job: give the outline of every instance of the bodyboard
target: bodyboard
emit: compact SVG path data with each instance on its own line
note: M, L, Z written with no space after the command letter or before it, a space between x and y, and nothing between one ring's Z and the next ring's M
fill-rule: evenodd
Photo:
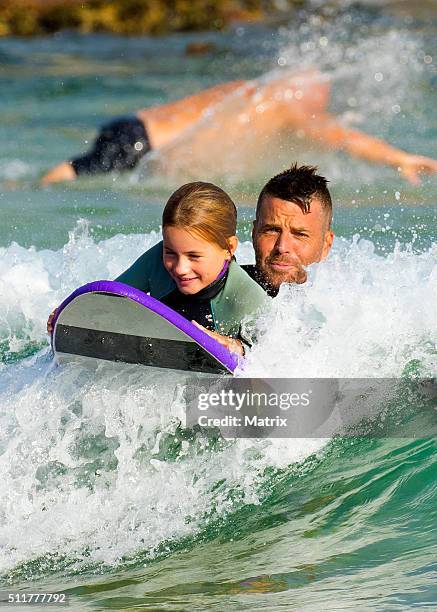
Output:
M96 281L77 288L58 308L53 322L52 347L56 361L61 363L82 358L88 358L179 370L219 374L232 374L241 359L182 316L156 299L137 289L116 281Z

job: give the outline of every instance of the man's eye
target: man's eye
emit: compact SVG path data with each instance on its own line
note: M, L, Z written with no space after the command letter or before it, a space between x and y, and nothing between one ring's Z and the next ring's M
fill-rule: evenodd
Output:
M197 260L201 258L201 256L199 255L190 255L189 258L195 260Z
M264 231L264 233L278 233L279 231L279 229L277 228L266 228Z

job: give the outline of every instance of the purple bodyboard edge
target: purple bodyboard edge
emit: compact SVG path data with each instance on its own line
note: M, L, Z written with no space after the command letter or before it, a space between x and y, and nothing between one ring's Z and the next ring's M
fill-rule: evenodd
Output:
M124 297L136 302L141 305L159 315L165 319L190 337L226 367L229 371L233 373L237 366L241 363L243 358L229 351L217 341L191 323L191 322L158 300L147 294L137 289L123 283L115 281L99 280L81 286L65 299L57 309L52 323L54 331L58 317L65 307L78 296L88 293L109 293L117 296ZM52 347L53 345L53 331L52 333Z

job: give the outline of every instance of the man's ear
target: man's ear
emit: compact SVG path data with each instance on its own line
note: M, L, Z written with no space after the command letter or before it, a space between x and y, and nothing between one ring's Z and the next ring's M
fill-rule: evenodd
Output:
M252 223L252 232L251 236L252 240L252 243L254 243L257 229L257 222L255 218Z
M320 261L322 261L326 258L329 253L333 243L334 237L334 232L330 230L327 230L324 237L324 241L323 246L322 253Z

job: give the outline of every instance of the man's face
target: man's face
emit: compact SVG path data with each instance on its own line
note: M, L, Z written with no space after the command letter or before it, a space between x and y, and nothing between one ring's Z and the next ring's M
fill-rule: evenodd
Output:
M258 268L272 287L277 288L283 283L302 283L306 281L306 273L304 267L324 259L330 250L333 240L333 232L329 230L328 215L318 199L313 197L310 203L310 212L304 213L298 204L281 199L265 194L258 216L253 225L252 237L256 258L256 264Z

